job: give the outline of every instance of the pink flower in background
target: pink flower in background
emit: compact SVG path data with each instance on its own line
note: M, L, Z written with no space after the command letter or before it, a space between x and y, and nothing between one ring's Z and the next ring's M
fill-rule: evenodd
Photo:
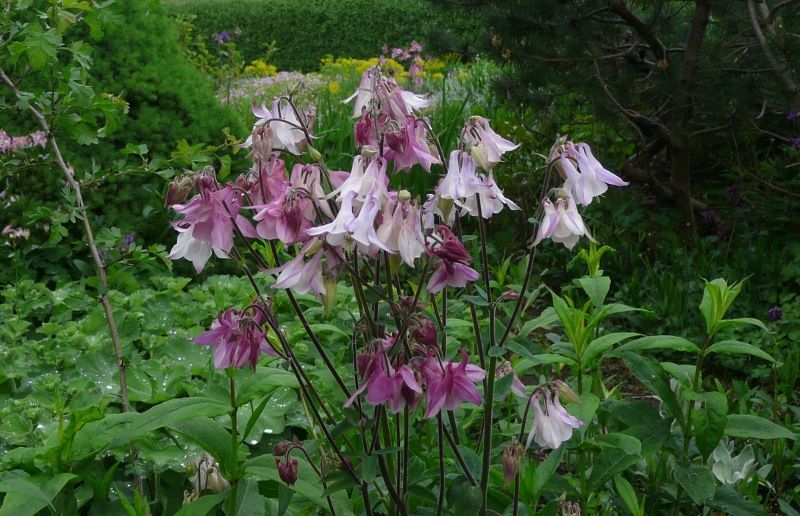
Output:
M479 367L468 363L468 354L462 349L460 362L445 361L441 362L433 355L429 355L427 359L422 366L422 371L425 377L426 391L426 411L424 417L429 418L436 416L442 409L449 410L455 410L463 403L481 404L482 400L480 393L474 384L483 380L486 372Z
M514 150L520 146L497 134L490 126L488 120L479 116L472 116L463 131L462 135L464 142L468 145L471 155L480 166L485 170L489 170L501 161L502 155L506 152Z
M229 309L219 315L218 319L212 323L211 329L203 333L191 342L200 345L213 346L215 368L224 368L233 367L242 368L248 365L255 369L259 357L261 353L277 356L274 349L270 346L266 339L266 330L262 331L260 326L265 322L263 315L257 310L255 316L251 317L235 309Z
M586 227L569 192L561 188L555 205L547 198L543 199L544 214L539 226L533 246L537 245L546 238L550 238L555 242L562 243L571 251L581 236L585 236L593 242L595 241Z
M566 412L555 394L548 391L544 391L533 396L531 400L534 410L534 422L527 439L526 450L533 441L543 448L558 449L562 443L571 437L573 429L580 427L582 423L579 419ZM546 410L542 411L541 398L544 398Z
M47 143L47 134L43 131L36 131L30 134L31 146L39 146L43 149Z
M511 392L517 396L522 397L527 397L527 394L525 390L525 386L518 377L514 371L512 365L508 360L504 360L496 369L495 378L498 380L512 374Z

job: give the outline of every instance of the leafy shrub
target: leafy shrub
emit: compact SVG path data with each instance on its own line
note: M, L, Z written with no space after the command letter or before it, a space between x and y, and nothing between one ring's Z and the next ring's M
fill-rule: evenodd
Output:
M422 39L435 28L440 32L445 25L453 34L478 36L482 26L480 18L471 16L459 9L434 6L423 0L403 0L392 2L376 0L314 0L302 2L294 0L180 0L166 5L168 12L174 15L195 15L194 24L210 38L212 33L239 28L242 32L237 42L247 61L262 57L272 40L277 40L277 49L273 62L278 68L308 71L316 68L325 55L365 58L375 56L384 44L405 44L415 39Z

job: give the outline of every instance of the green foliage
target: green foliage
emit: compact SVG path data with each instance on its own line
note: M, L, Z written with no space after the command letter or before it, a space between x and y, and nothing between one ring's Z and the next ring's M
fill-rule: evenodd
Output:
M281 69L309 71L317 68L321 59L325 56L368 58L379 54L383 45L407 45L413 40L422 40L429 31L445 27L455 35L479 34L482 29L481 21L460 9L433 6L424 0L405 0L394 2L385 2L378 0L317 0L300 2L293 0L177 0L165 4L172 15L194 15L196 27L210 38L212 34L239 28L242 32L238 43L246 61L262 57L267 53L271 41L278 40L273 63Z

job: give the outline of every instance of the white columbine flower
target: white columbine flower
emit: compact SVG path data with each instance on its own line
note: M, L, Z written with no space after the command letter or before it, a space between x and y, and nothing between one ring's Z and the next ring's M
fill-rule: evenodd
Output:
M534 410L534 422L527 439L526 450L533 441L542 447L552 449L556 449L571 437L573 429L580 427L582 423L579 419L567 413L560 403L556 394L547 391L533 395L531 400ZM545 411L542 410L541 397L545 402Z
M585 235L590 241L595 242L585 225L569 192L560 188L555 206L548 198L543 199L544 214L539 226L536 238L533 245L537 245L546 238L550 238L555 242L562 243L570 250L574 247L580 237Z

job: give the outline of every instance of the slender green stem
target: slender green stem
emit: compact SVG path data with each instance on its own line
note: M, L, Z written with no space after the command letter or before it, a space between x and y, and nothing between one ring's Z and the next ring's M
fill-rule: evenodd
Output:
M231 446L232 456L238 463L238 452L239 444L238 425L237 421L238 415L238 407L236 397L236 389L234 373L231 369L226 370L229 377L230 387L230 397L231 411L230 415L231 425ZM230 480L231 489L228 498L229 514L236 514L236 507L239 477L237 472L236 476Z
M437 516L442 514L444 502L445 490L445 476L444 453L444 439L443 435L444 433L442 417L441 418L441 413L437 415L438 440L439 464L439 493L437 505Z

